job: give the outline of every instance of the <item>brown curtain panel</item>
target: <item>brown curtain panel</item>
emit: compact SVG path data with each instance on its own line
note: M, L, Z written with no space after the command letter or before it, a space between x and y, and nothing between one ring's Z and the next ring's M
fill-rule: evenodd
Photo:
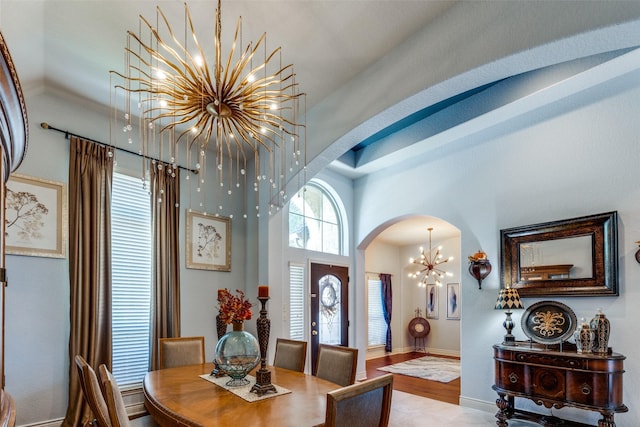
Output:
M152 225L154 258L153 266L152 305L151 334L151 370L159 369L159 348L158 343L160 338L180 336L180 284L179 269L180 265L179 250L179 215L180 209L179 170L158 162L153 162L150 168L152 215Z
M110 216L113 163L108 148L72 136L70 140L70 158L68 187L69 199L69 266L70 288L69 388L68 408L62 427L87 426L94 417L84 399L74 360L75 355L82 355L93 368L103 363L111 365L111 225Z

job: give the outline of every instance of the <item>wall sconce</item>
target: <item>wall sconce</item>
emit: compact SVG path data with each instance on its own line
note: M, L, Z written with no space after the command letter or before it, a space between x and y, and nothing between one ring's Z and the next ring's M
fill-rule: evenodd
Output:
M478 282L479 289L481 289L482 280L490 274L492 267L487 257L486 253L480 250L473 255L468 257L469 261L469 272Z

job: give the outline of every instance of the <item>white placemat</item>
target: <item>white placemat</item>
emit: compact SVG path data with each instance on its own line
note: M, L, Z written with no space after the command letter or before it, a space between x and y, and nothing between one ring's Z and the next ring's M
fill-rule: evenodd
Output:
M200 377L221 387L231 392L249 402L253 402L285 394L291 393L291 391L283 387L274 384L276 392L270 392L266 393L261 396L254 392L251 392L251 389L256 382L255 376L247 375L245 378L250 381L248 385L232 387L229 387L225 384L230 381L230 377L226 376L222 377L217 377L206 374L200 375L200 376Z

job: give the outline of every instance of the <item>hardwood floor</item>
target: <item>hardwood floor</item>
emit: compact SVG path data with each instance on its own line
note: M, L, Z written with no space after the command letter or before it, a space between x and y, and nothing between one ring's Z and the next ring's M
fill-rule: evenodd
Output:
M448 383L444 383L417 378L399 374L394 374L394 390L398 390L420 396L453 404L459 404L460 386L460 377ZM387 373L376 369L380 367L409 360L427 355L442 357L456 358L455 357L443 356L418 352L411 352L407 353L388 355L383 357L367 360L366 365L367 378L373 378Z

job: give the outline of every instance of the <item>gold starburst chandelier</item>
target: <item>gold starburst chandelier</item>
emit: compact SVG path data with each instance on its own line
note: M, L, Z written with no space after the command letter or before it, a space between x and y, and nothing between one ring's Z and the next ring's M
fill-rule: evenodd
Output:
M408 277L415 279L420 278L419 286L426 287L430 276L437 286L442 286L441 278L445 276L451 276L453 275L438 268L439 265L454 259L452 256L445 259L441 253L442 246L437 247L435 253L433 252L432 243L432 232L433 228L428 228L429 236L429 249L426 253L423 247L419 247L420 253L419 258L415 259L412 257L408 260L412 264L420 265L420 269L414 272L409 272Z
M214 214L230 214L233 192L243 194L252 185L246 181L252 180L256 200L268 200L270 211L287 201L286 184L306 166L305 94L299 92L292 65L283 66L279 47L267 55L265 32L255 44L249 43L244 50L236 48L242 37L242 17L238 19L234 38L227 56L222 55L221 0L217 1L212 52L207 52L198 41L188 6L184 4L184 35L181 40L174 32L165 14L157 7L157 28L141 15L138 33L128 31L125 52L125 72L112 71L114 93L112 97L112 143L116 146L121 138L133 145L135 127L139 130L140 155L160 160L155 166L162 168L164 161L170 174L182 164L192 172L186 178L197 182L196 191L201 194L200 207L207 207L204 185L215 180L213 195ZM211 162L215 168L212 180L207 177L207 155L216 157ZM268 186L268 197L259 196ZM260 212L260 203L256 202L257 216Z

